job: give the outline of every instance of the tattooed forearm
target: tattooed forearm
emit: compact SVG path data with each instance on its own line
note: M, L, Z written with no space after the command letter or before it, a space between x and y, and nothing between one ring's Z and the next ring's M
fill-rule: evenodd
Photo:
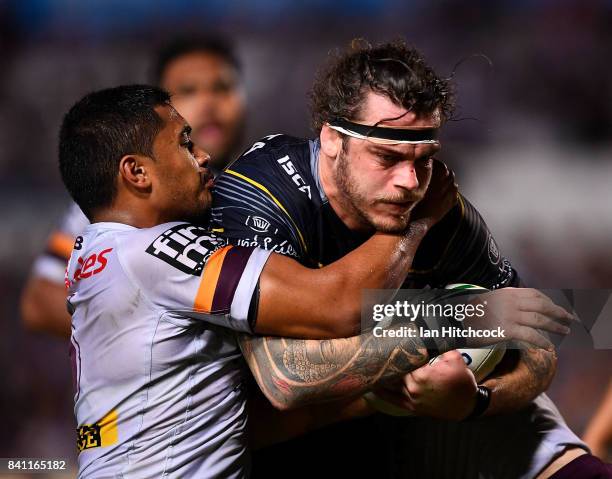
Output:
M360 394L377 382L402 375L423 365L428 359L427 351L420 338L376 338L370 332L350 338L327 340L306 340L271 337L256 337L244 335L240 340L243 353L261 389L274 406L280 409L295 408L308 403L337 399L344 396Z
M502 364L497 368L494 376L486 380L483 384L493 390L492 401L486 415L512 412L523 408L537 396L548 389L556 370L556 354L542 349L531 348L508 350Z
M534 397L542 392L546 391L550 385L556 371L556 364L557 358L555 353L540 349L529 348L520 350L521 355L519 365L523 363L529 372L529 381L532 385Z

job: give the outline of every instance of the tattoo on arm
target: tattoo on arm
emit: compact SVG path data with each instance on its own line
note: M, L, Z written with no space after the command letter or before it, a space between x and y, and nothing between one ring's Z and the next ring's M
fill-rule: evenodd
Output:
M287 409L313 402L325 401L362 393L377 382L402 375L424 365L428 358L427 350L420 338L377 338L370 331L361 335L342 339L320 340L308 340L271 337L258 337L242 335L240 341L243 353L261 389L274 406L280 409Z
M538 393L546 390L551 382L556 370L556 354L543 349L533 348L529 348L520 350L520 357L521 361L526 367L530 374L530 381L538 391Z
M556 367L556 354L539 348L526 348L522 349L508 350L504 359L496 370L494 375L486 380L483 384L493 390L492 401L486 414L496 414L512 412L521 409L550 386Z

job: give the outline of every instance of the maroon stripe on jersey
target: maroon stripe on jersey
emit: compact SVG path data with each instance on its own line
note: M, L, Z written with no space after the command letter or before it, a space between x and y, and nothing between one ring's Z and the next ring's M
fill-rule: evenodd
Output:
M612 465L604 463L598 458L589 454L584 454L574 459L556 472L549 479L574 479L578 478L585 479L608 479L612 478Z
M236 289L252 252L253 248L234 246L227 252L220 272L212 302L211 313L228 313L230 309Z

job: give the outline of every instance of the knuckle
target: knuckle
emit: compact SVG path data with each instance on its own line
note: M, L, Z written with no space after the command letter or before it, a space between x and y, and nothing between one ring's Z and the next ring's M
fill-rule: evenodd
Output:
M421 388L416 384L414 383L410 383L412 384L407 385L405 389L406 389L407 395L414 399L419 397L421 392Z
M549 304L544 298L538 298L535 303L537 307L539 310L543 311L547 310L550 305Z

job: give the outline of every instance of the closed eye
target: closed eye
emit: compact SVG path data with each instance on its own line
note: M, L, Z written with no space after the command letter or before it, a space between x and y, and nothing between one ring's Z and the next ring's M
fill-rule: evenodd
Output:
M189 132L187 131L183 131L182 135L181 146L188 149L192 154L193 152L194 144L190 137Z
M401 155L392 154L380 152L379 152L377 153L376 154L377 158L381 160L386 163L395 163L402 160L403 159Z

